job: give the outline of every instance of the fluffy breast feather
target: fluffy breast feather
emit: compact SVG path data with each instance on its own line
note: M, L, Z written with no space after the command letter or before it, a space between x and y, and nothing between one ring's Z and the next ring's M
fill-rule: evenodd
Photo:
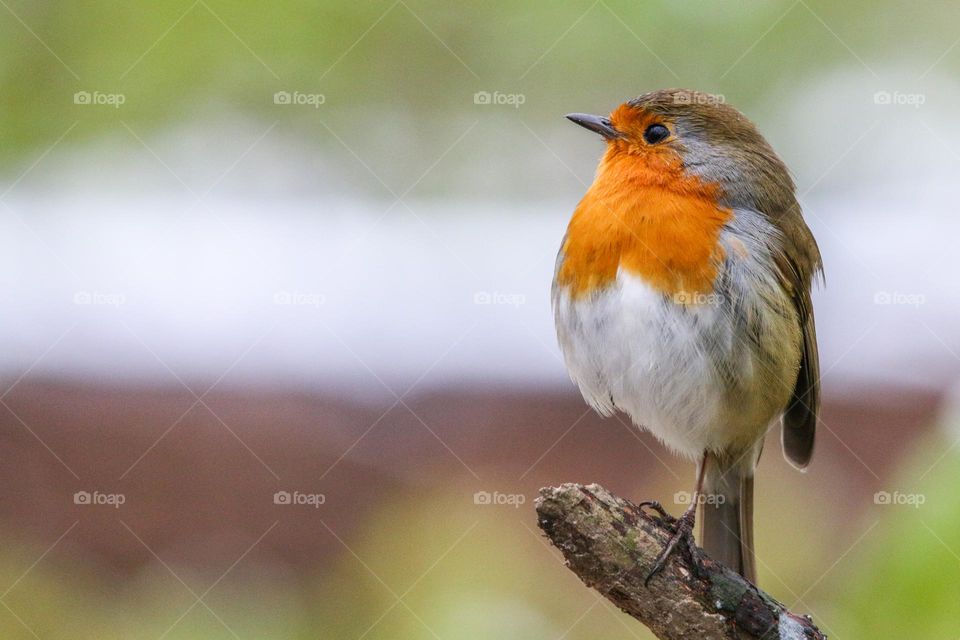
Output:
M577 207L571 220L561 250L563 259L556 274L556 282L576 298L584 298L612 284L621 270L640 276L654 289L668 295L683 293L707 294L711 292L724 256L720 235L724 227L732 219L732 212L718 205L717 187L684 172L679 156L674 154L649 156L642 158L621 153L608 152L602 161L595 181Z
M620 261L612 280L585 293L562 277L567 259L564 248L559 257L553 297L558 336L570 374L580 387L585 399L601 413L609 414L618 409L628 414L638 425L648 429L673 450L693 458L707 450L728 449L740 442L746 450L782 411L790 397L800 360L800 330L795 308L777 280L772 254L777 241L775 229L758 213L738 210L718 232L717 243L722 253L716 265L716 275L707 290L670 291Z

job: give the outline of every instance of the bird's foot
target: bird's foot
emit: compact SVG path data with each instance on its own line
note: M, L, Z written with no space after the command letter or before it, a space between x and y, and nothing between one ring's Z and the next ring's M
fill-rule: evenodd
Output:
M695 575L699 577L703 574L701 562L702 562L700 550L696 546L693 532L695 520L695 508L690 508L685 511L679 519L670 518L673 522L675 532L666 547L658 557L653 567L643 583L648 586L651 579L662 570L669 558L676 549L678 544L683 543L683 548L690 558L690 565ZM656 510L657 506L649 505Z
M656 512L660 520L672 529L676 529L678 519L671 515L665 510L660 502L653 500L641 501L637 506L641 510L648 508Z

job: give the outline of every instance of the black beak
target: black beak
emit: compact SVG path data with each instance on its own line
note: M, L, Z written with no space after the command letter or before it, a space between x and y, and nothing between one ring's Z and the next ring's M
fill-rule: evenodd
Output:
M580 113L572 113L565 116L569 120L587 129L599 134L608 140L621 137L621 134L613 126L610 120L606 117Z

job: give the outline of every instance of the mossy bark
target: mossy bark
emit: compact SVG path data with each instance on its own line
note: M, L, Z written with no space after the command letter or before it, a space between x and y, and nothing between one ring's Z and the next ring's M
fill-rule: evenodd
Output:
M695 571L686 552L677 550L647 587L644 583L658 556L673 535L671 523L665 522L627 501L617 497L598 485L565 484L559 487L541 489L536 505L541 529L565 557L568 566L586 585L595 589L628 614L642 622L659 638L666 640L697 638L703 640L814 640L826 638L807 617L792 614L781 604L733 571L702 555L699 571Z

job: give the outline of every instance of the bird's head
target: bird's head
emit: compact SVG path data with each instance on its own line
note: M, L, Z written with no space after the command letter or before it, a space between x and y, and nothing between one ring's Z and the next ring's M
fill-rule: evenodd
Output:
M786 167L753 124L744 116L717 96L683 89L665 89L644 94L621 105L607 117L577 113L566 115L568 119L600 135L607 141L608 149L598 170L598 178L609 177L628 189L630 184L689 190L692 185L703 185L715 190L719 205L731 209L746 208L772 215L795 206L794 184Z

